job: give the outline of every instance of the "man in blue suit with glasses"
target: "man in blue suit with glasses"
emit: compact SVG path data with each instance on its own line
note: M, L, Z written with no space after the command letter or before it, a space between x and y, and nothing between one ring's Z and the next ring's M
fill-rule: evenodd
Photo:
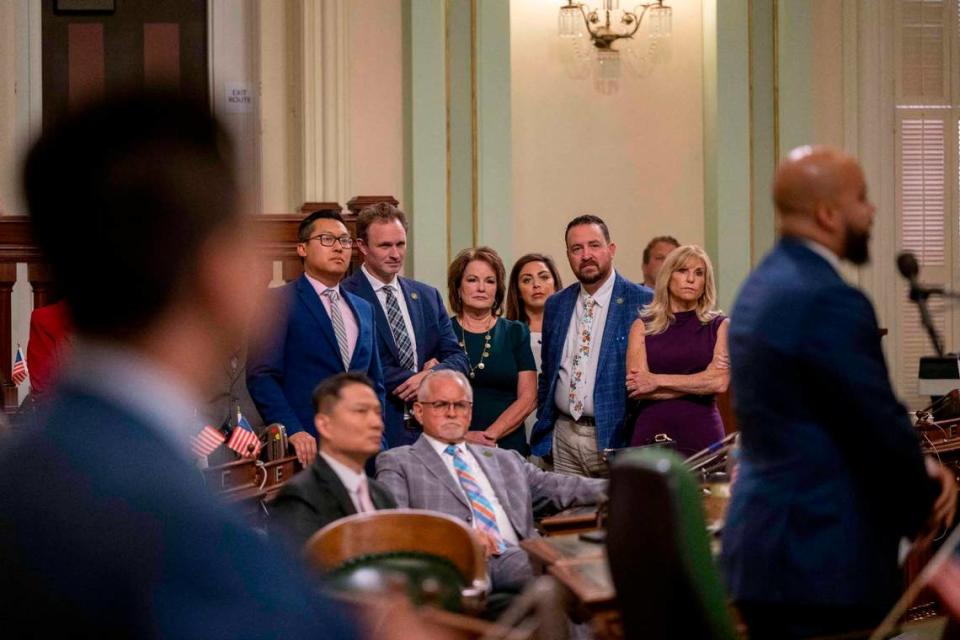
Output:
M318 210L306 216L299 226L297 251L304 263L304 273L296 280L270 292L269 306L279 315L278 329L259 346L251 346L247 366L247 384L249 392L266 424L279 423L284 425L301 464L306 468L316 459L318 447L312 400L313 391L320 382L334 375L348 371L362 372L372 381L382 404L384 400L383 378L376 338L373 308L364 300L341 287L339 282L349 267L353 241L338 211Z

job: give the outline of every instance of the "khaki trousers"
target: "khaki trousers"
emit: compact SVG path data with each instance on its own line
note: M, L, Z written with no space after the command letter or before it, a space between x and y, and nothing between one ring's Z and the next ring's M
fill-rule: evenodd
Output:
M576 423L570 416L559 415L555 421L553 439L553 463L555 472L590 477L608 477L610 473L597 448L595 427Z

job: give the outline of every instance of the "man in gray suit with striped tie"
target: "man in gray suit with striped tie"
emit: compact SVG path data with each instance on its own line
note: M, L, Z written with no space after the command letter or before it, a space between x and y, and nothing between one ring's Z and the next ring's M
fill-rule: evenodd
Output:
M420 385L413 413L424 429L416 443L382 452L377 459L377 479L389 488L400 507L434 510L460 518L472 525L488 550L488 566L493 590L519 590L533 575L525 552L517 546L520 540L537 535L534 525L534 504L539 512L595 503L607 487L606 480L545 472L524 460L517 452L465 443L465 435L469 428L473 394L467 378L457 370L437 370L429 373Z

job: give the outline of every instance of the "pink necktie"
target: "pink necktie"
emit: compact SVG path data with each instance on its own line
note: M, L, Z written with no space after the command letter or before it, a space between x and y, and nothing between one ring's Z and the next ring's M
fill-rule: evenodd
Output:
M357 500L359 507L359 512L364 513L376 511L369 494L368 484L366 477L362 477L356 490Z

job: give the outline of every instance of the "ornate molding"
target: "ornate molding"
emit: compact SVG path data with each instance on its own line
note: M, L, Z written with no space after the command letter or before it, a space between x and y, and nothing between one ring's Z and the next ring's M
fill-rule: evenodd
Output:
M348 69L349 61L348 29L349 8L347 0L302 0L302 85L304 201L344 201L348 195L350 182Z

